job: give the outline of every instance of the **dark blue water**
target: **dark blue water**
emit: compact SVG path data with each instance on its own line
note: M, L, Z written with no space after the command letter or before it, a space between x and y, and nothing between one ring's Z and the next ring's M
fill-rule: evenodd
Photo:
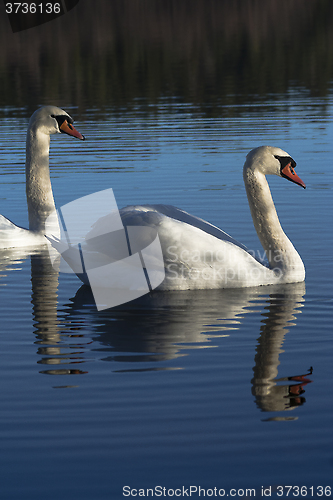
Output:
M111 108L99 119L87 113L75 126L88 138L85 144L63 136L52 137L51 174L57 206L111 186L119 206L138 203L166 203L178 206L220 227L253 250L261 249L248 209L241 169L249 149L264 144L281 147L297 161L297 172L308 187L305 191L281 179L269 179L281 224L301 255L307 270L306 284L238 290L155 293L136 302L98 313L89 291L74 275L56 274L48 261L48 253L0 252L1 334L0 338L1 454L1 496L5 499L117 499L148 494L147 488L153 489L154 496L185 496L199 497L199 487L205 489L206 497L215 494L246 496L246 489L254 489L259 498L263 487L274 498L288 498L284 485L304 487L301 497L328 497L332 480L332 290L332 102L324 103L295 90L288 95L234 109L230 116L221 108L219 118L206 118L193 106L161 101L150 115L138 109L115 116ZM24 146L27 118L0 120L0 191L1 213L18 224L27 225L24 177ZM297 497L297 488L288 494Z

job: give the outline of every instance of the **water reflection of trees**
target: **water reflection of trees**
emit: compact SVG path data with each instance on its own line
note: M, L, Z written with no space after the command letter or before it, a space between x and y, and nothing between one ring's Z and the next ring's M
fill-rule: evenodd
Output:
M332 29L333 3L329 0L318 0L314 2L275 0L259 1L245 0L167 0L123 0L103 1L81 0L78 6L66 15L50 23L12 35L6 15L0 17L0 105L30 106L34 109L37 103L66 98L68 103L79 105L81 109L93 105L98 108L108 105L133 105L134 98L143 98L149 103L168 95L178 96L182 100L199 104L234 103L250 97L285 92L291 83L305 87L322 96L326 95L333 75L333 33Z

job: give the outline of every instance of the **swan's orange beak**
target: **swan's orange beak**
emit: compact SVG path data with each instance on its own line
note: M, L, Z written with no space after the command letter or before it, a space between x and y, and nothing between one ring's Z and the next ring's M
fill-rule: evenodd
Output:
M82 140L85 140L85 137L79 132L75 129L73 125L66 120L64 120L60 127L61 132L63 132L69 135L73 136Z
M305 183L299 178L295 171L290 162L281 170L281 174L284 175L282 176L293 182L301 186L305 189L306 187Z

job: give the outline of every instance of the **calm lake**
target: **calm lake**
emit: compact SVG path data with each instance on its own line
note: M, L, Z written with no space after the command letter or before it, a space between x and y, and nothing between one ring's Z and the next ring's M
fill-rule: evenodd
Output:
M331 498L333 470L332 396L333 306L333 201L333 78L324 56L333 32L325 9L312 12L313 3L293 8L290 2L267 2L267 11L250 2L255 9L249 26L246 8L238 25L234 17L241 2L222 2L226 30L219 29L217 1L211 18L200 10L175 12L160 5L146 26L147 2L136 2L133 13L124 0L104 3L105 10L95 19L88 10L68 20L13 35L3 19L0 26L0 213L18 225L28 227L25 193L25 140L29 116L42 104L58 104L74 118L76 128L87 137L85 143L59 133L51 137L50 170L56 206L60 207L85 195L112 188L119 208L132 204L171 204L216 225L254 251L263 252L253 225L243 182L242 170L247 152L260 145L280 146L297 161L297 173L306 185L306 190L277 176L268 179L281 224L301 256L306 268L306 283L243 289L170 292L155 292L116 308L97 311L91 292L75 275L54 272L47 250L0 250L0 463L0 498L6 500L106 500L138 497ZM267 25L273 3L285 22ZM316 48L310 65L300 54L311 54L310 45ZM106 13L114 8L113 14L110 30ZM333 2L316 2L331 11ZM244 29L252 44L243 42Z
M21 250L1 252L1 461L3 498L122 498L124 485L133 489L199 487L209 489L255 488L258 497L262 488L272 487L278 499L279 485L307 486L310 498L332 483L332 400L331 396L332 316L332 145L333 101L325 103L296 92L233 110L234 117L210 118L203 116L195 107L173 102L160 102L151 114L140 108L117 117L108 109L99 120L86 115L74 124L86 137L84 144L66 136L51 137L51 174L57 206L111 186L119 207L132 203L151 202L174 204L223 228L252 249L261 249L249 213L242 177L242 167L247 151L260 144L277 145L290 153L297 162L297 172L307 185L306 191L279 178L269 180L283 227L302 256L307 272L305 284L249 289L158 293L114 309L98 312L90 293L73 274L53 274L47 252L30 254ZM22 226L27 225L24 172L26 118L0 119L1 212Z

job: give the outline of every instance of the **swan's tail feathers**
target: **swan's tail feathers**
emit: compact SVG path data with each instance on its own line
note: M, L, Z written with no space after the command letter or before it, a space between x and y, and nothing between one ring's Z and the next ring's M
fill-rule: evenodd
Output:
M18 226L16 226L8 219L2 215L0 213L0 230L4 230L12 228Z
M15 248L24 248L34 246L34 247L39 246L45 245L45 240L44 235L39 233L35 233L26 229L16 225L4 216L0 215L0 249Z

